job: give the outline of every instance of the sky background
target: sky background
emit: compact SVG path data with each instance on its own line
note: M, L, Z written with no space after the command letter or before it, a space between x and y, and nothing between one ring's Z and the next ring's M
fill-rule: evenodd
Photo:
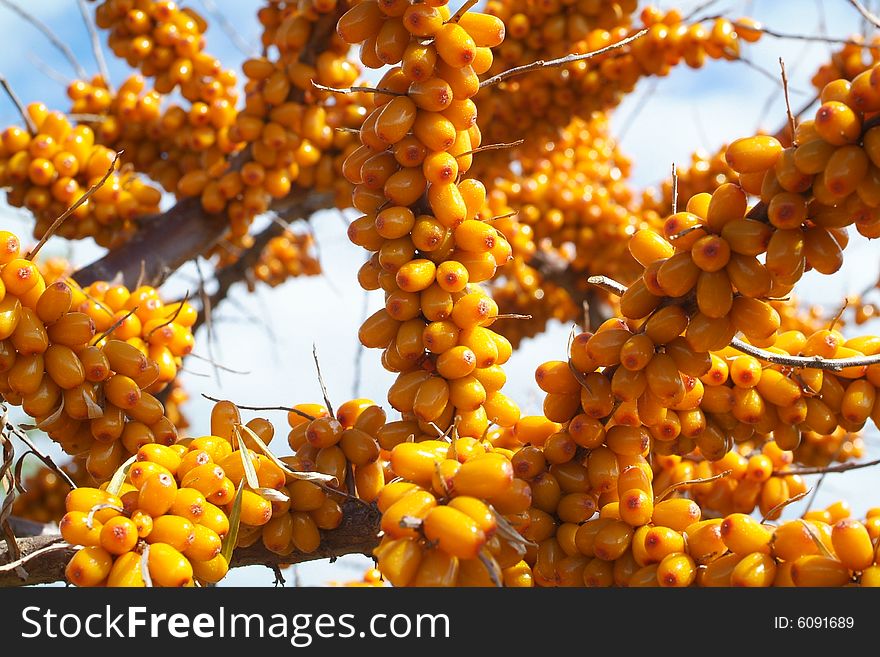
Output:
M252 296L239 286L215 313L214 357L225 366L250 374L221 373L218 381L207 363L189 359L182 379L192 401L185 407L195 436L207 432L211 403L201 398L200 393L228 398L243 405L288 405L321 399L311 354L313 342L317 347L331 400L337 405L356 394L383 403L393 376L381 369L378 351L365 351L359 378L354 364L360 347L356 335L366 309L370 314L382 306L381 293L365 294L354 281L364 252L349 243L344 228L355 215L326 210L311 220L325 272L321 277L291 280L279 288L260 287ZM664 79L644 79L612 116L613 134L622 136L619 147L634 161L632 181L640 189L668 176L672 162L686 168L693 150L715 151L721 144L761 129L773 132L785 121L784 103L778 76L778 57L785 58L793 107L799 107L814 94L809 79L835 46L765 36L758 44L744 44L743 54L769 76L741 62L710 62L700 71L681 66ZM42 35L9 10L0 5L0 71L25 103L39 99L55 110L69 107L63 84L38 69L35 60L69 80L75 75L68 64ZM700 15L752 16L778 32L845 37L864 31L863 21L847 0L717 0ZM836 308L844 296L861 290L878 278L878 248L855 236L849 244L845 268L832 278L808 274L795 290L804 300ZM536 339L525 341L507 364L508 383L504 391L518 401L525 415L540 412L542 396L533 379L534 368L545 360L563 358L569 327L556 324ZM25 5L56 32L90 73L97 71L76 2L69 0L32 0ZM817 504L824 505L846 495L857 514L880 501L875 469L829 476L820 491ZM371 562L364 558L345 557L332 566L324 562L298 566L299 581L304 585L356 579ZM247 43L260 48L255 0L217 0L213 1ZM245 56L215 22L207 32L208 51L236 70ZM79 267L100 256L101 250L87 242L72 244L53 239L42 253L67 256ZM221 585L271 585L274 577L269 569L252 567L234 570ZM0 202L0 226L28 237L33 224L26 213ZM169 298L197 288L194 267L185 267L164 288ZM15 108L0 96L0 127L19 122ZM281 446L287 437L284 414L260 413L275 421ZM705 1L654 2L664 8L678 6L685 14ZM127 66L110 57L111 75L117 84L127 73ZM865 435L870 457L878 454L875 429ZM209 355L204 329L197 337L197 355ZM184 2L210 19L201 0ZM865 3L879 10L880 1Z

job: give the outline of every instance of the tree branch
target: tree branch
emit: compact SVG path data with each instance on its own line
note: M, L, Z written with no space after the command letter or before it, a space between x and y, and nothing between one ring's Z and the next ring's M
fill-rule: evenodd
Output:
M343 505L344 514L342 524L334 530L321 531L321 543L316 551L308 554L296 552L283 556L269 551L260 544L235 550L231 568L253 565L263 565L270 568L277 565L301 563L318 559L335 558L350 554L369 554L378 543L380 514L374 505L348 499ZM7 587L40 584L65 581L64 568L77 549L71 547L43 554L24 566L28 575L24 581L14 571L0 572L0 587ZM23 557L62 541L59 535L48 535L22 538L18 541ZM0 546L0 566L9 562L7 549L4 541Z

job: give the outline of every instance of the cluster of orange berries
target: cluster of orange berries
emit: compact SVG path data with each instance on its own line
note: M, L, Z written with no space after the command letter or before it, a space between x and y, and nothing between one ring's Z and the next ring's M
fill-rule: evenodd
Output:
M221 551L223 539L229 531L229 519L221 507L235 497L235 486L203 447L215 448L222 444L218 438L209 437L188 445L180 443L173 445L149 444L141 447L122 484L115 493L103 488L80 487L69 492L66 502L66 513L60 523L61 535L69 544L82 546L68 562L65 573L69 582L78 586L154 586L169 587L192 586L195 579L202 583L215 583L225 576L229 566ZM250 510L243 497L242 516Z
M531 585L530 569L524 561L526 542L514 532L510 520L526 513L531 501L529 486L515 479L509 451L469 437L454 438L450 440L439 439L400 443L390 451L391 468L401 480L388 483L378 496L378 508L382 513L381 528L384 534L374 553L383 576L394 586L454 586Z
M666 76L672 67L684 63L693 68L701 68L707 59L736 59L739 55L740 41L757 41L762 34L751 21L744 19L734 22L720 17L707 26L699 22L687 24L677 8L665 12L650 6L642 10L639 18L647 33L627 46L597 57L543 70L502 83L492 90L484 103L485 136L492 141L505 142L522 135L555 138L555 130L568 124L572 116L588 117L594 110L604 111L618 105L625 94L632 92L638 82L646 76ZM637 2L620 2L615 23L592 27L581 1L562 7L557 2L551 7L522 0L507 2L496 0L487 4L487 12L502 18L509 31L509 39L495 48L496 65L488 70L491 75L523 63L594 51L621 41L639 31L631 19Z
M201 195L202 205L215 213L226 207L229 215L231 237L234 243L242 239L254 217L268 209L273 200L287 196L294 185L301 188L332 192L341 206L347 205L350 187L340 175L342 159L355 147L356 137L351 132L359 127L364 115L362 93L338 94L318 90L312 82L335 88L349 87L357 80L358 70L348 58L348 47L331 29L342 10L336 3L320 2L295 3L273 0L258 12L267 54L244 61L245 104L236 117L232 131L236 139L249 145L249 158L241 167L226 171L192 172L188 178L181 180L179 191L186 195ZM321 52L312 52L311 41L321 39Z
M51 469L41 465L38 470L21 482L26 492L17 494L12 509L13 515L40 523L58 522L65 513L65 498L70 489L68 483ZM61 468L78 487L94 482L87 471L83 458L75 458Z
M43 103L31 103L27 108L27 114L36 131L33 135L26 128L8 127L0 135L0 186L7 187L7 200L10 205L27 208L36 218L34 236L41 237L62 213L77 202L91 186L99 182L109 171L116 155L113 150L100 144L93 130L85 125L73 125L63 113L49 110ZM60 226L56 234L71 239L92 237L102 246L115 246L132 233L138 217L158 212L161 193L132 172L118 167L91 197L74 210L71 217Z
M233 71L223 69L220 61L204 51L207 22L191 8L182 8L170 0L100 0L95 12L95 20L98 27L109 30L108 43L115 56L126 61L133 68L138 68L144 76L154 78L154 88L160 95L167 95L178 89L183 97L191 102L202 101L209 102L218 98L234 98L236 77Z
M176 428L165 415L162 403L155 397L176 375L180 358L192 349L191 327L197 315L187 302L163 305L155 289L144 286L131 292L123 286L98 283L83 289L71 279L56 281L48 286L34 263L21 256L18 237L5 231L0 234L0 391L4 399L36 419L38 425L70 455L87 453L87 471L98 481L106 480L126 458L147 443L173 444L177 437Z
M486 200L486 188L477 179L458 180L468 169L481 139L473 97L479 89L478 73L491 58L490 48L503 40L504 26L496 17L470 12L453 18L445 4L378 3L371 0L354 6L340 20L336 29L348 43L361 43L361 58L367 66L373 63L367 54L388 26L401 30L401 39L386 59L391 68L377 85L394 93L374 93L373 106L360 131L361 146L345 159L343 173L354 186L352 204L364 214L349 225L349 238L372 253L358 275L362 288L385 291L386 306L366 320L358 332L362 345L384 349L382 363L388 370L401 373L389 391L389 403L406 418L419 422L419 433L435 434L432 423L445 432L457 415L460 436L481 437L491 421L506 427L516 420L520 411L500 390L505 380L501 366L513 351L509 342L489 328L497 313L497 304L476 284L491 279L511 255L511 245L492 224L477 217Z
M314 239L312 234L287 231L282 235L271 239L266 246L253 270L256 279L273 287L278 286L290 278L302 276L314 276L321 273L321 266L314 251Z

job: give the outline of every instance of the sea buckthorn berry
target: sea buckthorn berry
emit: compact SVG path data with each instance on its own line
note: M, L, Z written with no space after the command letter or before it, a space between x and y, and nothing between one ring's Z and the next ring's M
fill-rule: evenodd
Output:
M862 571L869 567L874 562L873 545L869 533L863 524L855 520L842 519L833 526L831 538L836 556L845 567L854 571Z
M439 506L430 510L424 519L424 531L428 540L436 541L439 548L452 555L462 559L471 559L476 557L486 540L486 536L475 520L460 510L449 506Z
M730 585L736 587L771 587L776 577L777 569L776 563L772 556L762 553L752 553L742 558L733 568L730 574Z
M92 527L88 526L88 513L80 511L69 511L62 518L59 524L59 529L64 540L73 545L92 546L96 546L100 545L101 537L102 523L94 519L92 521Z
M77 586L87 587L92 586L98 586L109 576L113 563L113 558L104 548L95 546L81 548L70 560L65 568L65 574L68 580Z
M457 495L466 495L479 498L489 498L502 494L513 478L513 469L509 459L501 455L489 453L476 457L463 464L453 479L453 489Z
M843 586L850 581L850 574L846 567L839 561L828 557L816 555L802 556L791 565L791 578L795 585L801 587L820 587Z
M728 146L725 156L728 165L740 174L752 173L766 170L773 166L783 150L782 145L773 136L759 136L737 139Z
M172 508L177 497L178 489L173 476L167 473L157 473L147 478L143 483L138 492L138 508L155 517L165 514Z
M831 144L838 146L855 142L861 134L861 121L852 109L844 103L839 101L830 101L825 103L816 111L815 122L815 128L820 137Z
M686 587L691 585L695 581L697 570L696 565L691 557L684 553L673 553L666 556L658 565L656 574L658 583L662 587Z
M163 587L183 587L192 580L193 572L191 564L180 552L170 545L162 543L154 543L149 547L148 566L151 578L155 585Z
M651 521L655 524L665 526L673 529L677 531L683 531L692 524L700 520L701 513L700 508L694 501L683 498L674 498L658 502L654 507L654 515Z
M195 536L193 523L185 518L172 515L164 515L154 518L153 528L146 540L150 543L166 543L182 553L193 543Z
M771 549L772 532L753 518L741 513L728 515L721 524L720 531L725 544L731 551L742 555L757 552L769 554Z

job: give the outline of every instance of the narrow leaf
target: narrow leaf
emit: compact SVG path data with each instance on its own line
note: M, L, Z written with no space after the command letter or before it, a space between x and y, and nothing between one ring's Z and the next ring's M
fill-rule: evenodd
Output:
M227 563L231 563L232 554L236 546L239 531L244 482L243 480L239 485L237 491L229 518L230 529L228 533L224 539L222 544L221 553Z
M125 461L114 473L107 487L106 491L112 495L118 495L130 469L137 459L137 455L135 454Z

